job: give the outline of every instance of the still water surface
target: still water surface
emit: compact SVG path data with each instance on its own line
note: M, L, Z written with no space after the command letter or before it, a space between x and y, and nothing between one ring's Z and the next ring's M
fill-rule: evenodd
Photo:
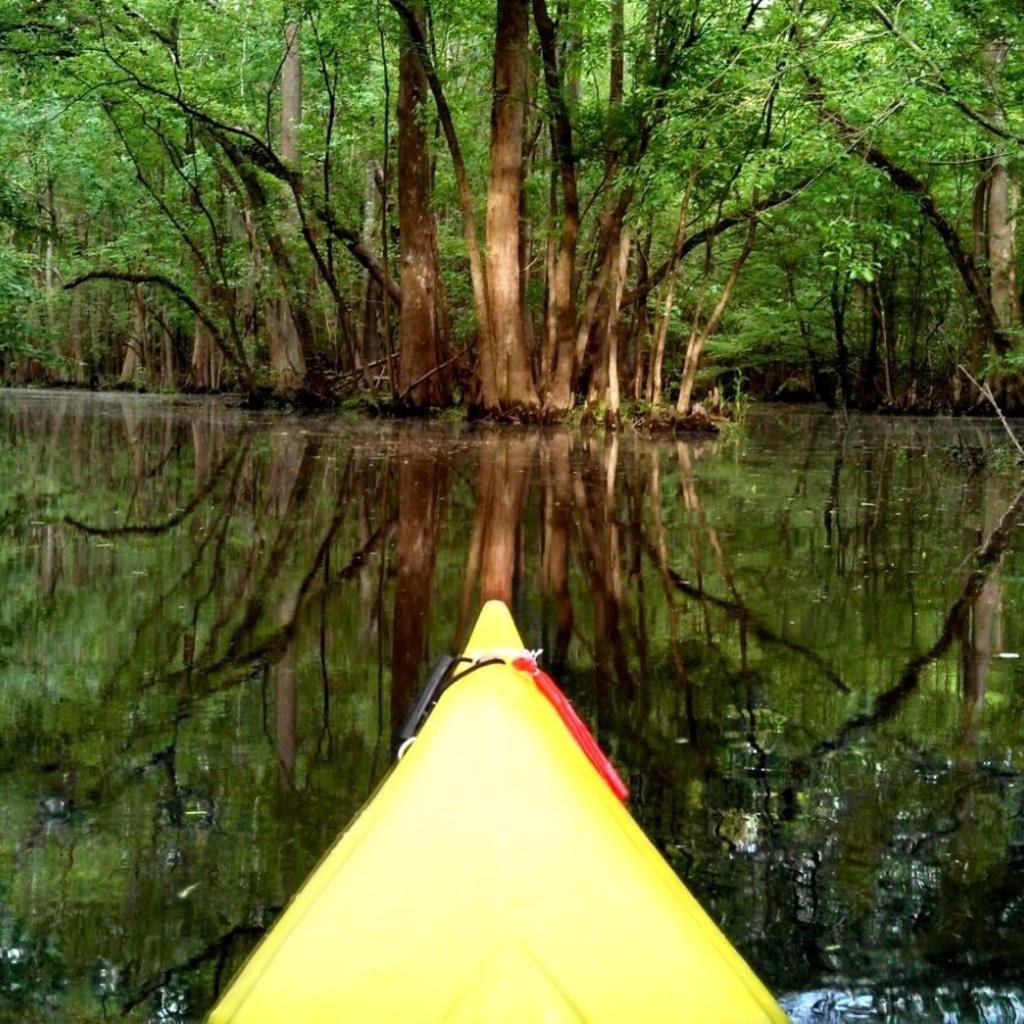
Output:
M632 787L634 812L685 881L798 1021L1024 1021L1024 528L1016 530L1018 475L989 423L835 418L785 410L754 412L743 432L703 441L256 416L212 402L7 392L0 404L0 1021L197 1021L337 833L389 768L393 729L414 697L429 660L463 641L484 593L509 595L523 631L591 723Z

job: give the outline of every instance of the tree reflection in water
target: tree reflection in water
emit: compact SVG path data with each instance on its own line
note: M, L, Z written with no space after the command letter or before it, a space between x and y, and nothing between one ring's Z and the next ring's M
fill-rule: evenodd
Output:
M392 737L433 658L463 642L482 598L503 597L625 773L642 823L723 928L800 1020L1014 1020L1024 988L1024 810L1021 663L1020 609L1023 601L1016 480L991 465L992 434L977 425L757 413L747 434L697 443L619 435L250 417L215 404L11 394L0 397L0 470L10 483L0 498L0 549L5 567L0 636L5 683L0 700L0 1014L19 1019L196 1019L389 766Z

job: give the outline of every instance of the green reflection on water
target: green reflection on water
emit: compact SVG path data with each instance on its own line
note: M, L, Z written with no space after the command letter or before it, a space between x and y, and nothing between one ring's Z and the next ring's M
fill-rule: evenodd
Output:
M483 592L510 597L528 644L545 646L545 657L631 781L634 812L751 964L803 1020L1015 1019L1024 962L1024 812L1022 711L1024 581L1011 508L1017 480L990 457L1000 438L976 423L831 419L782 411L755 415L744 434L702 443L421 425L413 427L247 416L214 403L10 393L0 396L0 667L0 1018L24 1020L195 1020L390 765L391 733L415 694L427 660L463 641Z

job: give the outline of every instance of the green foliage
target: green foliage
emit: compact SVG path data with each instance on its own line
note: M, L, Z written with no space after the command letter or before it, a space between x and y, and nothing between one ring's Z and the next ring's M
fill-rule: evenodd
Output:
M996 154L1018 181L1024 155L1024 53L1014 44L994 66L992 47L1024 36L1020 7L1006 0L897 5L889 30L872 4L828 2L795 12L790 4L627 3L622 103L609 102L610 12L607 3L586 0L561 11L557 32L583 214L577 268L579 308L600 262L600 219L619 201L654 270L669 257L683 192L693 176L688 233L706 232L724 217L736 226L688 252L679 271L666 366L677 380L690 325L717 297L741 243L743 211L777 198L761 215L756 246L709 350L708 381L721 370L746 370L753 391L771 395L780 376L805 378L821 398L836 378L839 342L831 304L838 288L850 370L865 404L879 399L884 364L895 405L931 393L933 406L949 399L953 371L979 321L949 252L915 196L864 154L869 145L918 182L970 252L974 196ZM319 263L303 239L294 198L273 164L278 151L283 25L291 7L279 0L233 5L143 0L126 7L83 0L57 6L8 0L0 14L0 318L7 376L67 366L68 333L84 334L87 370L99 378L117 377L131 329L130 287L105 280L87 284L74 307L59 285L91 270L160 274L176 281L207 311L259 381L267 365L267 304L283 296L308 312L314 361L353 378L355 351L370 362L397 343L396 310L385 316L375 285L317 218L324 209L398 278L396 103L404 27L390 6L305 2L301 5L303 94L300 140L302 205ZM494 6L447 1L431 4L431 50L461 144L478 222L486 220ZM531 235L527 300L537 340L544 332L546 251L560 227L543 73L534 53L527 115L524 216ZM440 263L452 326L452 350L469 344L477 332L461 213L451 162L432 101L426 107ZM194 323L186 306L152 288L144 296L152 312L145 378L156 381L161 319L171 328L177 377L183 377ZM276 224L291 269L281 272L266 233ZM229 158L220 139L234 140L250 179ZM622 347L627 361L644 340L629 336ZM852 136L837 131L830 112L852 126ZM633 260L628 287L641 283L639 261ZM265 211L255 209L251 186L264 193ZM228 384L240 384L238 366L227 366ZM652 311L664 297L663 286L649 296ZM1005 331L1017 351L1019 324ZM978 121L1004 125L1002 137Z

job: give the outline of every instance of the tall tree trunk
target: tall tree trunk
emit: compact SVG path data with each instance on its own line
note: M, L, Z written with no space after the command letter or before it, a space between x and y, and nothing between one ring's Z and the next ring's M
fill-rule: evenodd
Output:
M75 288L72 293L70 304L68 331L68 343L70 364L67 375L68 379L78 384L85 383L85 359L83 339L83 317L81 291Z
M485 352L489 358L493 348L493 316L490 306L490 290L487 278L487 268L481 255L474 209L474 199L464 158L441 81L431 57L431 52L422 23L417 17L415 8L406 0L391 0L392 6L401 17L421 64L434 99L440 125L450 152L463 221L464 232L477 320L480 363L477 372L479 391L478 401L485 408L496 408L497 398L482 371ZM502 18L499 2L499 25Z
M635 319L627 336L626 364L630 369L630 391L632 399L636 402L641 400L645 393L645 381L650 359L652 330L647 295L636 304ZM653 233L648 230L645 239L637 245L637 278L638 288L642 288L649 270L650 251L653 240Z
M620 400L619 355L620 328L619 315L624 285L628 267L631 239L631 233L628 227L622 231L612 275L609 284L609 307L606 348L607 364L607 403L606 420L609 425L617 425L619 420Z
M431 208L431 167L424 122L427 81L422 65L411 43L407 41L402 49L397 112L398 120L398 195L401 248L400 276L402 296L400 324L397 390L400 400L412 408L448 405L450 394L447 376L433 371L442 363L444 348L439 318L435 216ZM414 5L416 17L423 22L422 4Z
M1016 192L1008 170L1006 158L1000 155L993 158L990 168L987 201L987 223L988 259L992 305L1000 329L1009 330L1019 325L1021 320L1021 303L1016 278ZM998 100L998 83L1008 51L1008 43L1004 40L991 40L985 44L982 55L988 88L993 98L993 121L1001 127L1005 122L1005 114Z
M884 289L876 278L874 285L874 297L877 304L879 333L882 346L881 363L885 401L888 406L892 407L894 403L895 351L895 340L893 330L896 320L891 283L892 275L886 274L883 266L883 278L891 282Z
M492 328L489 344L482 346L478 369L483 407L490 412L537 409L539 405L526 345L525 314L522 299L520 261L520 217L521 167L523 157L529 26L527 0L499 0L495 49L491 138L491 165L487 206L486 238L487 244L487 278Z
M91 318L89 308L83 308L83 302L79 289L74 289L72 293L69 317L69 355L72 363L68 377L76 383L81 384L86 381L85 337L88 331ZM77 256L85 249L87 242L87 220L85 215L81 213L74 217L74 250Z
M983 165L983 171L975 186L972 205L972 258L984 281L988 281L987 269L988 219L987 208L990 183L990 167ZM971 325L969 340L969 360L972 374L980 376L985 347L985 336L980 324L976 323Z
M562 197L562 223L557 257L550 280L550 313L552 320L552 354L544 381L546 406L554 412L567 411L572 405L572 386L575 368L575 338L576 318L574 276L580 213L578 198L572 128L558 56L555 29L544 0L533 0L534 21L537 27L543 61L545 82L551 111L551 138L553 154L557 160Z
M576 333L575 356L577 373L583 373L586 364L591 374L587 399L588 405L603 393L606 386L605 373L607 364L605 350L607 333L599 329L608 306L602 299L617 256L622 223L634 196L634 187L628 183L617 196L613 187L607 189L607 196L596 231L597 272L591 280ZM610 185L614 182L621 162L623 137L619 122L624 86L624 0L612 0L609 45L609 92L605 138L605 157L604 180ZM649 133L644 133L634 149L634 159L646 148Z
M307 374L305 345L308 340L302 338L292 310L292 302L301 298L287 293L267 301L266 312L271 368L275 388L282 392L293 392L305 386ZM294 170L298 170L300 161L299 142L302 90L300 44L300 22L297 18L284 25L284 56L281 81L280 144L283 161ZM289 214L286 219L288 230L284 235L294 234L296 229L295 216L289 204ZM288 291L290 283L282 280L279 284Z
M386 301L374 276L367 270L361 291L359 318L359 345L360 367L375 361L383 352L383 344L378 327L378 310L380 303ZM379 196L378 179L382 174L382 168L374 158L368 162L365 168L363 202L363 223L360 240L365 250L369 252L373 251L376 236L381 226L378 205ZM364 383L368 386L371 382L365 378Z
M851 279L845 274L840 285L840 273L837 269L833 275L830 296L830 300L836 349L836 367L839 380L843 409L849 409L852 398L852 383L850 375L848 347L846 341L845 317Z
M168 391L175 390L177 382L175 351L176 333L167 322L166 316L162 313L158 315L160 330L160 344L161 348L160 361L160 381L161 387Z
M557 337L557 325L555 304L557 243L556 237L559 218L559 199L557 173L553 168L549 178L549 208L544 267L545 290L544 295L544 331L540 354L540 370L541 392L546 405L550 404L548 397L550 393L553 373L556 357Z

